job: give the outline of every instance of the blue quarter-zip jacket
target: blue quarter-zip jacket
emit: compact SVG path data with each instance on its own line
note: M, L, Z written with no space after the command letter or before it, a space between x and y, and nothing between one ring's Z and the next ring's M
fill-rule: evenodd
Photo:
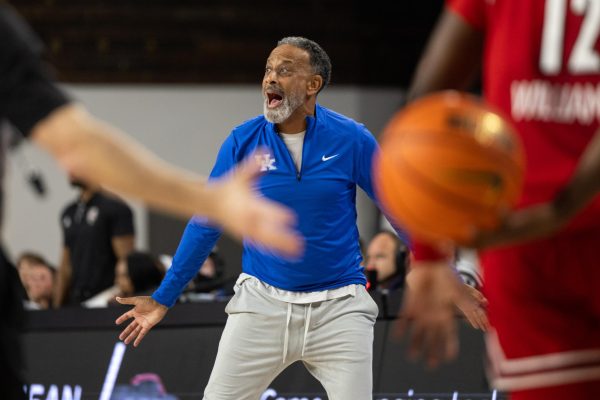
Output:
M275 287L291 291L309 292L336 288L351 284L365 284L356 223L356 186L358 185L374 200L374 194L371 176L372 159L377 149L377 142L365 126L317 104L314 117L308 117L303 149L301 170L297 171L287 147L276 131L274 125L261 116L252 119L235 128L222 145L210 178L220 177L257 148L264 148L260 155L264 175L259 178L257 185L262 194L293 209L298 217L297 229L305 238L305 254L298 260L287 259L245 241L242 260L242 270ZM189 281L193 278L220 236L221 231L203 218L193 217L187 225L167 275L152 297L158 302L169 307L173 305Z

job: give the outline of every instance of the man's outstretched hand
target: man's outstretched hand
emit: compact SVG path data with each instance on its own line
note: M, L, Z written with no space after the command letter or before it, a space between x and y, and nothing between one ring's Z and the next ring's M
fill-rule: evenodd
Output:
M123 298L117 297L116 299L120 304L129 305L133 305L134 307L120 316L116 321L117 326L133 317L133 319L122 332L119 336L119 339L124 341L125 345L134 340L133 346L137 347L149 331L151 329L162 320L168 311L167 307L157 302L149 296L133 297Z

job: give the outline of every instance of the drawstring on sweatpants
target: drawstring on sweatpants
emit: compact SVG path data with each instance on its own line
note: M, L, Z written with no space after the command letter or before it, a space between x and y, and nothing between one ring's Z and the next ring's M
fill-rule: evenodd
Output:
M291 320L292 314L292 303L288 303L286 319L286 324L284 336L283 354L282 358L282 362L284 365L286 360L289 344L289 325ZM307 342L307 335L310 324L311 319L312 303L308 303L308 307L305 308L305 317L304 334L302 347L301 356L304 356L306 346Z
M292 303L288 303L288 307L286 319L286 324L284 338L283 355L282 359L283 357L282 363L285 364L286 357L288 348L289 336L289 325L291 320L292 308Z

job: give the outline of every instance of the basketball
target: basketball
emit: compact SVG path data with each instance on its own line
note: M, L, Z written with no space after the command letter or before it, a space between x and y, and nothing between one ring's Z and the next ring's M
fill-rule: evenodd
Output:
M524 169L524 158L520 141L510 123L497 112L473 96L458 92L449 91L432 94L412 103L392 117L383 133L380 153L374 158L374 179L377 195L387 213L412 236L430 242L450 242L467 245L475 231L491 230L498 227L502 213L515 205L521 191Z

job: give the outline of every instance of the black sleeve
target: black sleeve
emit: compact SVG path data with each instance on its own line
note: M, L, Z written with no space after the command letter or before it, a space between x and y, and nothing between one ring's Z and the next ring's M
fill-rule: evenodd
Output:
M113 202L111 214L112 215L111 232L111 237L119 236L134 235L133 216L131 209L126 203L116 200Z
M57 108L68 103L69 99L55 84L50 77L41 57L43 47L40 41L27 25L9 6L0 4L0 117L8 119L12 125L19 129L24 135L28 135L34 126Z

